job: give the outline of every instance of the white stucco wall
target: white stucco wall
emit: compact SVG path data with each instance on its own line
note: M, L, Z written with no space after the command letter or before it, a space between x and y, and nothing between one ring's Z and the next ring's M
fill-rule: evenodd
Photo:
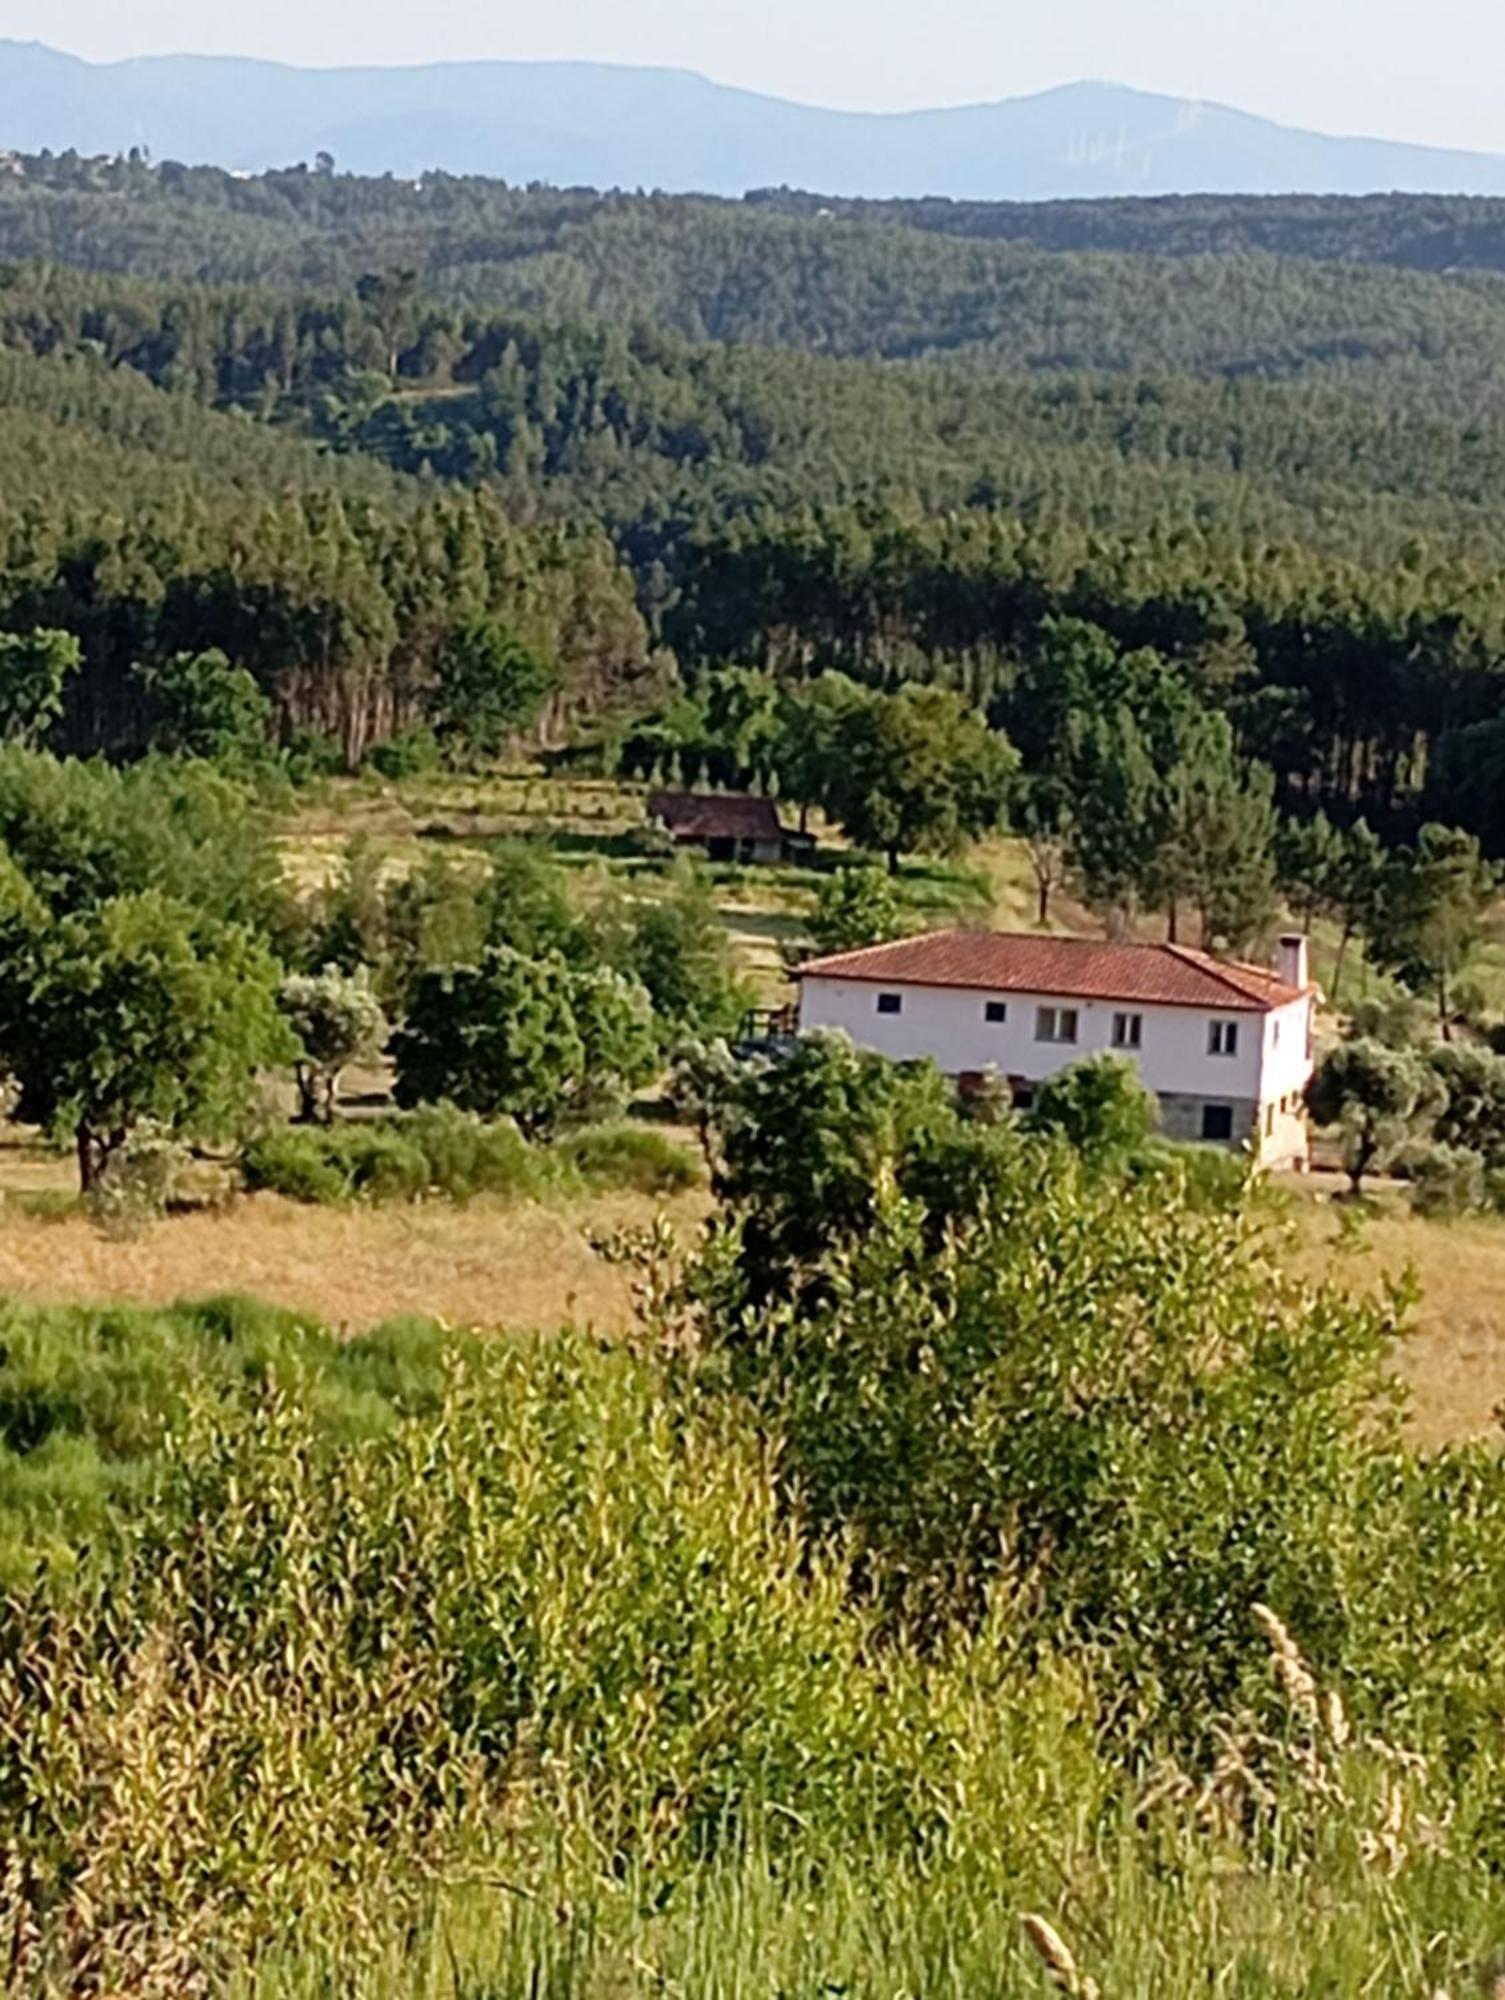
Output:
M1083 1057L1112 1050L1113 1016L1119 1011L1142 1015L1141 1048L1116 1052L1136 1056L1146 1085L1157 1092L1235 1099L1271 1099L1302 1088L1310 1071L1307 1044L1308 999L1268 1014L1093 1001L1046 994L989 994L976 990L812 977L801 980L800 1025L844 1029L857 1044L897 1059L932 1058L948 1075L994 1067L1002 1074L1040 1081ZM1036 1014L1041 1005L1076 1008L1079 1034L1075 1045L1037 1041ZM1238 1049L1231 1057L1209 1053L1209 1024L1214 1018L1238 1022ZM877 1013L878 993L900 993L903 1009L898 1015ZM989 997L1006 1003L1007 1019L998 1025L984 1019Z

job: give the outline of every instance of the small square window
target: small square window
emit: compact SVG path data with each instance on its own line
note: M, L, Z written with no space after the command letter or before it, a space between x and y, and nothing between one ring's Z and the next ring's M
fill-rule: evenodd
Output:
M880 1015L897 1015L902 1012L903 1000L901 994L893 992L881 992L877 995L876 1010Z
M1141 1014L1120 1012L1113 1015L1112 1044L1115 1048L1137 1050L1142 1046L1142 1018Z
M1232 1057L1238 1053L1238 1024L1232 1021L1214 1020L1209 1023L1208 1050L1211 1055Z
M997 1000L990 1000L985 1002L984 1011L984 1020L990 1024L1001 1024L1007 1021L1007 1006L1005 1002Z
M1201 1134L1204 1141L1227 1142L1231 1140L1233 1132L1233 1119L1232 1106L1225 1104L1205 1104L1202 1109Z

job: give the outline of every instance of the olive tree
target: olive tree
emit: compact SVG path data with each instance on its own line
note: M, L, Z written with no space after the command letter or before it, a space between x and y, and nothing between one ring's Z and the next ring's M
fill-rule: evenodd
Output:
M282 982L279 999L282 1012L297 1038L298 1053L293 1062L302 1122L332 1122L340 1074L349 1063L374 1057L383 1048L390 1028L372 985L369 968L362 965L350 974L329 963L316 973L291 975Z
M1425 1059L1417 1051L1392 1048L1368 1037L1342 1042L1324 1056L1308 1085L1307 1102L1313 1117L1321 1125L1338 1127L1342 1136L1343 1160L1353 1194L1360 1194L1365 1175L1380 1168L1414 1135L1429 1109L1435 1108L1442 1094Z
M22 894L10 894L0 942L0 1058L19 1089L18 1117L73 1138L82 1192L92 1193L110 1161L144 1125L181 1137L228 1137L252 1107L257 1069L286 1060L292 1040L277 1007L278 965L266 946L246 927L217 920L150 888L109 898L57 919Z

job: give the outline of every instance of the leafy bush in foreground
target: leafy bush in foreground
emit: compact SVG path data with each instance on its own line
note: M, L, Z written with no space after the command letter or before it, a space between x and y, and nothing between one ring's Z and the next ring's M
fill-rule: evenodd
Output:
M822 1549L781 1499L775 1459L736 1407L642 1358L574 1338L522 1343L404 1322L346 1343L293 1316L230 1299L171 1312L2 1309L0 1535L8 1597L0 1637L0 1907L14 1991L413 1993L439 1991L579 1995L762 1991L777 1967L794 1993L843 1985L877 1995L1035 1991L1017 1915L1048 1908L1113 1994L1208 1990L1233 1961L1248 1996L1422 1991L1418 1974L1463 1978L1496 1940L1482 1841L1495 1773L1485 1718L1498 1710L1497 1465L1463 1453L1435 1473L1388 1459L1365 1603L1353 1598L1353 1670L1311 1669L1283 1627L1229 1629L1248 1705L1226 1712L1217 1762L1200 1772L1155 1759L1164 1739L1113 1755L1114 1719L1143 1696L1103 1651L1057 1649L1032 1584L996 1598L975 1632L885 1633L836 1544ZM1169 1578L1214 1474L1210 1465L1184 1496L1162 1492L1169 1536L1135 1512ZM1415 1732L1375 1749L1345 1717L1374 1726L1380 1691L1400 1680L1412 1689L1388 1714ZM1475 1765L1448 1755L1439 1698L1473 1734ZM1122 1530L1088 1507L1079 1533L1121 1551ZM1446 1576L1462 1586L1433 1609L1412 1584ZM1434 1749L1457 1791L1418 1770L1411 1747Z

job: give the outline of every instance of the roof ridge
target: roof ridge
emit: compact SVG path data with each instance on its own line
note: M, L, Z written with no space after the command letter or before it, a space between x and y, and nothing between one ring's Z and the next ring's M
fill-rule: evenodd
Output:
M1202 970L1237 992L1247 992L1237 976L1231 976L1235 971L1263 983L1279 985L1283 983L1275 971L1258 966L1250 961L1225 959L1203 948L1186 945L1179 941L1159 940L1162 949Z

